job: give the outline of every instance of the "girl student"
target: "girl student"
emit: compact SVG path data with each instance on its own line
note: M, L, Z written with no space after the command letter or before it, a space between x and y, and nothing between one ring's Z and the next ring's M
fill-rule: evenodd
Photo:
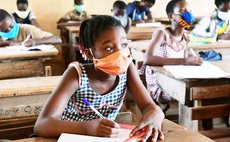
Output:
M58 137L62 132L97 136L112 137L116 137L119 132L119 125L113 121L120 109L126 92L126 88L130 90L135 100L143 115L143 116L140 122L131 132L131 136L139 131L146 131L144 136L140 140L145 141L152 135L152 141L156 141L158 138L163 139L163 134L160 128L164 117L164 115L160 108L154 103L142 83L139 77L136 69L132 62L132 57L127 46L127 37L124 29L118 20L110 16L97 16L82 22L80 29L80 44L82 52L88 59L92 59L94 63L86 64L79 64L75 62L69 65L68 69L64 73L60 83L53 92L44 106L38 118L34 128L35 133L39 136L46 137ZM83 99L88 100L106 119L101 118L84 103Z

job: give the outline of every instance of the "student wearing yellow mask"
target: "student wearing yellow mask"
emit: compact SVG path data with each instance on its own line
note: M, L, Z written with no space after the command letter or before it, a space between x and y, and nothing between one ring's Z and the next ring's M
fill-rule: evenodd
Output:
M205 17L200 20L193 30L191 36L191 41L200 41L213 42L220 39L229 40L230 38L230 28L229 24L230 20L230 0L215 0L215 4L217 8L214 11L211 15Z
M58 23L72 21L83 21L90 18L91 16L87 14L87 12L85 10L84 4L84 0L74 0L74 6L73 4L74 10L71 11L65 14L58 22Z
M12 13L12 14L14 18L17 23L28 24L35 25L33 26L39 27L39 25L36 19L35 13L28 7L28 0L17 0L16 5L17 3L17 8L16 12Z

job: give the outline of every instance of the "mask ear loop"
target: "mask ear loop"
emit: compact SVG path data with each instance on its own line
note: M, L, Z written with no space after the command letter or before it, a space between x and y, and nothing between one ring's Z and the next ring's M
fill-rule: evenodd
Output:
M96 59L92 51L92 48L89 48L89 50L93 58L93 61L96 63L98 63L98 59Z

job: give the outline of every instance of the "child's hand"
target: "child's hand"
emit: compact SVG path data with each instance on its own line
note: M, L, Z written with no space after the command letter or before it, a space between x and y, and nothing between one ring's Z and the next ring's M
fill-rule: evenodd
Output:
M85 129L87 135L99 136L108 137L117 137L117 136L119 132L120 127L116 122L106 119L94 119L96 120L88 121L86 122Z
M31 39L27 40L27 41L23 43L25 47L30 47L35 45L35 41L32 39Z
M130 135L131 136L135 134L140 131L145 131L145 135L140 139L142 142L148 141L147 140L151 135L152 137L151 142L156 142L158 138L162 140L164 140L164 136L162 131L161 130L161 125L164 118L164 115L162 111L150 110L149 112L145 113L145 114L142 119L139 125L136 126L132 131Z
M191 57L185 58L185 63L183 64L188 65L201 65L203 62L202 58L201 58L197 56L195 57Z

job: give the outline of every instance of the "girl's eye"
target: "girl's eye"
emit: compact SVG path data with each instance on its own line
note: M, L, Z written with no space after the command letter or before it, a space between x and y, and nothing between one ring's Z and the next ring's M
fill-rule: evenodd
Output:
M108 47L107 46L106 51L112 51L114 49L112 47Z
M128 43L123 43L125 44L122 44L123 49L124 48L128 47Z

